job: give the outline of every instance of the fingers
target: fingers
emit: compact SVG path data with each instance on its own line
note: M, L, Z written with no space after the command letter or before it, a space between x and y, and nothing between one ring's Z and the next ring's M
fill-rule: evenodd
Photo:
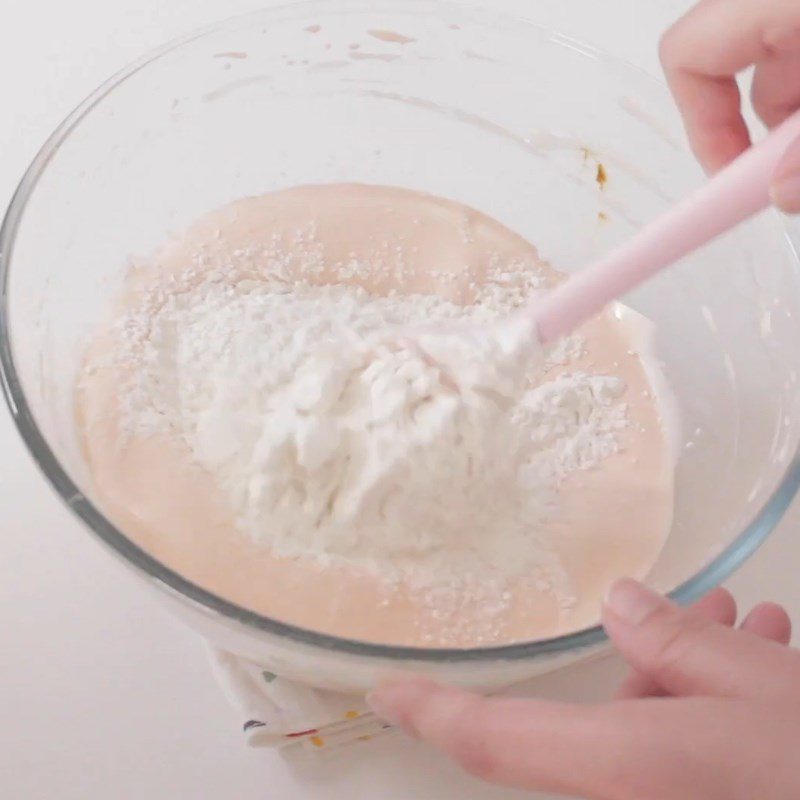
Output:
M524 700L487 699L425 681L413 681L381 687L367 698L378 715L447 753L473 775L492 782L528 789L602 798L637 797L669 798L693 796L715 758L721 764L730 761L730 736L736 722L724 723L722 715L736 708L744 732L750 727L749 706L708 699L678 700L653 699L613 703L595 707ZM746 617L741 633L730 629L736 618L735 599L725 590L714 591L686 611L632 581L621 581L612 589L605 611L606 625L619 648L645 678L675 694L677 689L731 696L734 688L744 687L743 696L764 696L780 699L800 678L800 667L793 651L758 640L753 634L787 643L791 627L785 611L775 604L761 603ZM763 675L770 674L769 686L763 687ZM779 656L790 655L788 665Z
M670 88L681 110L692 151L707 173L714 174L743 152L751 143L749 132L741 114L741 100L738 86L734 78L718 78L677 71L669 77Z
M381 687L368 697L376 714L446 753L470 773L490 782L527 789L598 798L697 798L700 787L705 788L704 775L722 758L730 758L731 725L725 724L721 700L647 700L594 706L576 705L529 700L488 699L425 681L413 681ZM728 796L709 791L704 797ZM698 746L686 746L692 738Z
M661 40L661 58L667 79L683 116L690 142L698 158L708 172L715 172L750 145L749 135L740 110L740 93L734 76L749 65L772 61L778 53L792 46L793 36L785 32L800 29L800 5L794 0L703 0L671 28ZM782 94L774 99L784 103Z
M741 624L740 628L756 636L785 646L790 643L792 628L791 621L786 611L779 605L772 603L762 603L754 608ZM720 624L732 627L736 621L736 604L732 595L726 589L718 588L702 598L687 610ZM617 694L618 699L631 699L666 696L667 693L651 676L632 671L622 684Z
M771 189L771 199L776 206L789 213L800 213L800 139L789 147L778 166L773 177Z
M762 638L770 640L783 645L787 645L791 642L792 628L791 621L786 611L779 605L772 603L762 603L754 608L747 616L740 628Z
M691 613L695 614L723 625L730 626L734 625L737 617L737 607L735 599L729 591L721 587L711 591L687 609Z
M705 694L713 696L781 698L800 680L800 656L794 651L753 635L747 631L735 631L676 605L634 581L625 579L616 583L609 594L603 613L604 626L621 654L635 671L649 677L671 695L692 695ZM765 673L770 675L770 681L762 680Z
M689 611L702 617L729 627L735 624L737 616L736 602L732 595L724 588L717 588L689 607ZM625 680L616 694L619 699L627 699L662 696L666 694L663 688L659 686L651 676L633 671Z
M485 780L511 786L568 793L581 793L587 782L609 781L598 774L607 759L598 758L598 742L606 749L611 744L597 725L597 713L589 708L536 701L504 700L488 700L466 692L424 681L414 681L381 687L369 696L369 703L380 717L400 727L408 734L425 741L449 755L470 773Z
M800 34L798 34L792 48L785 53L778 54L771 59L760 64L755 72L751 89L751 98L754 109L765 124L771 128L777 125L797 109L800 108Z
M669 72L684 71L712 77L730 77L747 67L792 50L797 41L797 33L800 29L800 8L795 0L702 0L667 31L661 41L661 53Z

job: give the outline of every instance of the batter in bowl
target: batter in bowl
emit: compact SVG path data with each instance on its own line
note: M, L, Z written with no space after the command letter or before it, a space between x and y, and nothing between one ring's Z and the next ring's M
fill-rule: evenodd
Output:
M430 323L484 323L500 319L561 279L527 242L487 216L455 203L404 189L357 185L303 186L243 200L208 215L129 275L124 294L88 351L76 394L80 428L99 503L124 532L159 560L210 591L274 619L349 638L390 644L466 647L549 637L595 623L603 591L619 575L645 576L662 548L671 521L674 466L668 427L652 385L641 323L631 313L607 313L548 353L503 366L491 352L448 351L444 362L405 340L405 332Z

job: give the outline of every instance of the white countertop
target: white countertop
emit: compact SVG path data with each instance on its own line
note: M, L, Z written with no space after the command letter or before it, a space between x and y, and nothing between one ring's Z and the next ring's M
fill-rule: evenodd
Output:
M31 463L4 407L0 412L0 504L4 519L0 541L0 694L0 796L13 800L90 800L99 799L196 800L315 797L320 799L503 798L517 795L473 782L414 743L387 740L370 747L365 756L296 775L273 753L245 749L237 719L211 678L200 641L159 607L126 570L99 547L61 505ZM141 53L186 30L224 17L275 3L260 0L24 0L0 24L0 97L4 106L0 128L0 201L4 206L22 172L40 144L67 112L102 80ZM683 0L618 0L617 7L629 7L624 22L604 17L605 3L536 0L537 17L566 33L610 49L652 70L657 69L655 53L658 33L690 4ZM800 563L800 508L797 504L776 533L730 584L744 605L765 597L785 603L800 619L800 583L795 578L795 565ZM542 679L536 689L549 696L589 699L607 694L620 672L615 662L605 662ZM532 0L492 0L491 6L524 13Z

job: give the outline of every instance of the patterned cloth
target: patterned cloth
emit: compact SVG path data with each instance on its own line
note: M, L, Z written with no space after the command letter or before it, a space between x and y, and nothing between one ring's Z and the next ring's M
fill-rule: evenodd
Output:
M310 688L281 678L254 663L215 648L209 648L213 670L227 696L242 715L244 732L249 746L278 748L289 756L325 752L347 746L352 746L388 732L391 728L372 713L361 696L344 694Z

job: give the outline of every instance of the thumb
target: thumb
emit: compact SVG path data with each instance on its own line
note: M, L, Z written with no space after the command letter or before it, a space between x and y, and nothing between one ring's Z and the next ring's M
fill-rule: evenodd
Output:
M743 630L735 630L684 609L633 580L624 579L616 583L610 591L603 610L604 627L620 653L636 671L650 678L669 694L681 696L696 695L772 698L785 697L800 680L800 656L797 652Z
M800 137L787 149L775 170L772 180L770 191L770 196L773 204L787 213L800 213Z
M644 797L655 800L704 797L730 797L715 784L727 781L731 759L736 751L738 730L749 730L754 723L748 706L710 698L626 701L599 705L560 703L531 699L489 699L421 679L380 686L367 699L376 714L413 736L443 751L474 776L502 785L603 800ZM747 747L752 764L773 762L772 739L762 736L764 756ZM734 717L745 714L740 722Z

